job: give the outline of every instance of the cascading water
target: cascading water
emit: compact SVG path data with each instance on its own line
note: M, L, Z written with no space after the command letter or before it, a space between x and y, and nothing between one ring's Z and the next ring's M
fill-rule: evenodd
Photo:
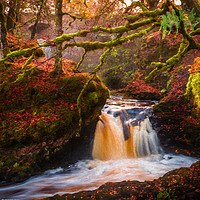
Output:
M139 181L152 180L161 176L171 170L181 167L187 167L199 159L181 155L165 154L160 146L158 138L156 133L153 129L149 119L152 111L152 102L140 102L132 100L124 100L120 98L113 98L107 101L107 105L103 108L102 113L97 124L96 128L92 154L94 160L84 160L80 161L75 164L64 169L60 168L47 171L43 175L31 178L25 182L5 187L0 187L0 199L39 199L57 194L73 193L85 190L93 190L105 183L112 181L112 182L128 180L137 180Z
M158 154L162 152L162 148L160 147L156 132L154 131L150 122L148 116L150 112L148 108L142 110L137 108L133 108L129 110L119 108L118 109L108 108L104 110L101 115L95 131L95 136L92 155L94 159L107 160L113 159L132 158L136 158L145 156L149 156L152 154ZM133 112L137 113L134 119L131 115Z

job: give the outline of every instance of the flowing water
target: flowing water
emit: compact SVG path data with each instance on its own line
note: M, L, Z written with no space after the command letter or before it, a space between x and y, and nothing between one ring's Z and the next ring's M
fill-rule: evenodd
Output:
M103 184L110 181L114 182L126 180L137 180L139 181L152 180L161 176L171 170L181 167L187 167L199 159L181 155L165 154L161 148L157 135L150 122L149 118L152 112L152 106L156 102L128 100L124 100L119 97L114 97L109 99L103 109L96 128L92 154L93 160L81 160L73 165L65 168L60 168L52 170L46 171L43 175L31 178L25 182L5 187L0 187L0 199L39 199L57 194L73 193L85 190L92 190L96 189Z

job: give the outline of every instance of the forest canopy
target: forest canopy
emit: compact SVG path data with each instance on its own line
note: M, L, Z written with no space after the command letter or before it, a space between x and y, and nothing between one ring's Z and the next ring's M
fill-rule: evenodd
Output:
M76 47L80 47L85 50L75 70L78 72L79 68L88 52L100 49L106 49L100 58L100 64L90 73L94 78L105 61L106 57L110 52L114 48L125 43L132 41L147 34L158 30L162 31L162 40L166 35L175 34L181 34L183 38L180 44L178 52L170 58L164 62L152 62L151 65L155 68L145 77L146 82L158 71L168 71L172 70L174 66L186 53L192 49L200 50L200 44L194 40L194 36L200 34L199 4L197 0L181 1L181 5L176 5L177 2L168 0L164 1L152 0L127 2L123 1L112 1L108 0L104 1L66 1L62 0L50 1L46 0L36 1L31 0L26 3L22 0L17 0L13 1L4 1L0 3L1 27L1 41L3 48L3 53L4 57L0 60L1 65L5 64L9 66L9 62L26 54L31 52L31 55L23 68L31 63L35 56L37 51L42 47L46 47L51 46L56 48L54 68L52 76L62 73L62 54L65 49ZM52 39L47 38L45 43L29 48L24 48L14 51L9 48L9 40L7 36L11 33L15 34L19 34L20 29L28 23L32 22L31 39L35 39L39 21L52 17L51 15L55 16L55 37ZM74 21L90 18L97 24L96 26L92 26L74 33L67 34L63 33L63 15L67 15L73 20L69 22L69 26L72 26ZM110 40L104 42L96 41L84 41L76 42L74 38L83 38L92 33L96 34L100 32L113 35ZM23 17L27 12L32 14L33 17L24 22ZM110 21L107 19L111 17L116 21L119 21L118 26L112 26ZM4 81L0 86L6 85ZM98 25L99 21L102 24Z

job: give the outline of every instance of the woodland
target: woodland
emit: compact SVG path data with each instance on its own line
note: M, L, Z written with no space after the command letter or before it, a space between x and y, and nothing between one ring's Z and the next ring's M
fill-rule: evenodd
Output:
M92 139L90 134L94 130L102 108L110 95L123 95L124 98L128 98L160 101L154 107L152 121L162 143L168 151L191 156L200 157L200 4L199 0L141 0L135 1L113 0L0 0L0 34L1 38L0 69L0 186L23 181L34 175L40 174L48 169L73 163L80 157L73 158L70 152L75 149L80 150L85 141ZM136 181L127 181L116 183L108 183L93 191L82 192L71 195L56 196L46 199L200 199L200 160L190 167L177 169L169 172L162 177L153 181L140 182ZM68 152L67 156L63 157L63 152ZM47 50L51 52L48 56Z

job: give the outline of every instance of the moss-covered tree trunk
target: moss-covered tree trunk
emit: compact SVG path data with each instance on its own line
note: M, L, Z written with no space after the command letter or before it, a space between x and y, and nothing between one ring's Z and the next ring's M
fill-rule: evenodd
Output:
M9 2L9 11L7 15L7 25L6 23L7 27L7 30L13 32L13 30L15 27L15 21L16 15L15 11L16 5L16 0L13 0Z
M55 20L56 28L56 35L57 37L61 35L62 35L63 32L62 27L62 18L63 14L62 9L62 0L56 0L55 3L55 9L56 7L55 12L56 16ZM61 53L62 47L62 43L58 43L60 44L57 44L57 51L56 51L57 53L55 57L54 69L54 73L57 74L58 74L62 73L62 51Z
M6 57L6 56L9 52L9 50L7 38L7 34L6 23L6 19L4 13L4 6L2 2L0 2L0 16L1 32L1 42L3 46L3 56Z

